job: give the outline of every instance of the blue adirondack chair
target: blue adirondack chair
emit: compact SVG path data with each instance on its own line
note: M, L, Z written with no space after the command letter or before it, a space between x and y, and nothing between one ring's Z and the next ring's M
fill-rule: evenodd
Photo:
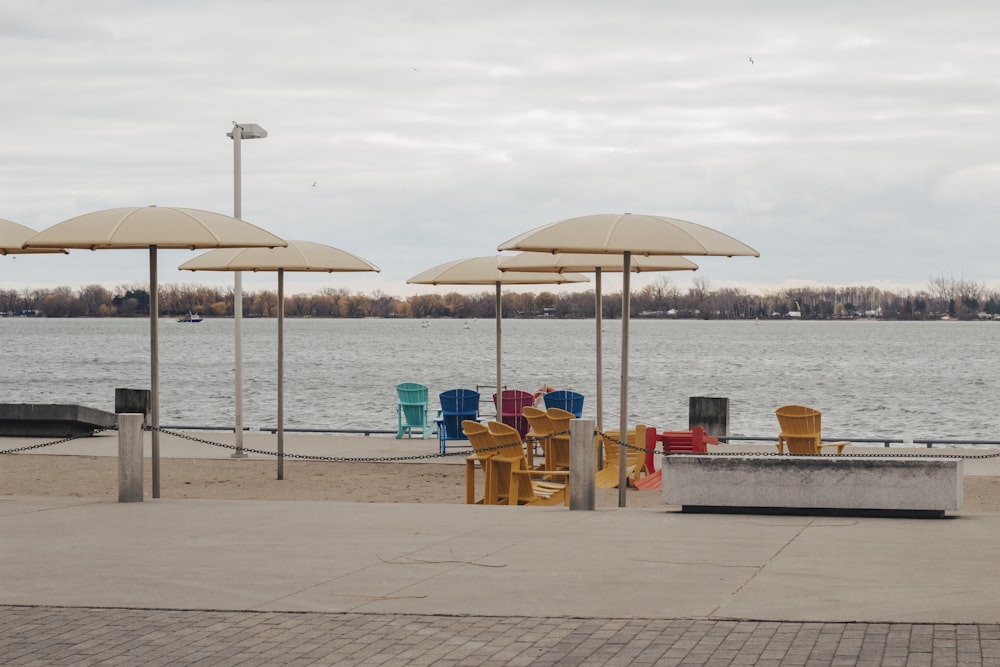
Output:
M459 388L446 391L439 395L441 409L440 416L437 421L440 449L441 454L446 453L447 441L468 440L462 428L462 420L478 421L480 394L472 389Z
M546 408L558 408L572 413L579 419L582 415L584 396L576 392L565 390L558 390L544 394L543 398Z
M428 394L428 387L417 383L407 382L397 385L396 389L399 402L397 406L397 431L396 438L399 439L406 435L411 438L414 429L420 429L423 439L427 439L434 428L429 419Z

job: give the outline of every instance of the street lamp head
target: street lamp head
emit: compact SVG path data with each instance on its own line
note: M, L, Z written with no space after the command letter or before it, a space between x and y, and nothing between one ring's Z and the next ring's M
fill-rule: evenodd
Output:
M268 135L267 131L255 123L238 123L234 122L234 131L227 133L227 137L234 138L235 128L240 128L240 139L249 139L266 138Z

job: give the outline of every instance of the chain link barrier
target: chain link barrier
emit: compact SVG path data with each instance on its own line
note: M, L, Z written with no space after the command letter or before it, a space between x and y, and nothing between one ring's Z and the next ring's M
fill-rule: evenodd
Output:
M0 450L0 455L13 454L62 444L80 439L94 436L106 431L116 431L118 426L98 428L89 432L77 435L71 436L58 440L15 448L4 450Z
M289 453L283 453L282 457L302 460L326 462L352 462L371 463L411 461L460 456L467 456L477 450L466 449L461 451L417 455L382 457L353 457L313 455ZM277 457L278 453L274 451L261 450L244 447L238 448L234 445L215 442L210 440L160 428L153 429L163 434L198 443L234 450L271 457ZM512 446L508 444L479 449L478 452L498 451ZM541 439L532 438L521 441L521 445L535 446Z
M956 458L966 460L974 460L1000 458L1000 451L989 454L956 454L942 453L938 454L926 453L893 453L889 452L855 453L842 453L835 456L851 458ZM657 453L666 456L670 454L624 442L596 428L595 434L612 443L628 449L645 453ZM730 456L745 456L749 454L756 456L788 456L778 451L747 451L731 452L709 451L702 455L723 457Z
M281 454L285 458L325 462L354 462L371 463L412 461L459 456L467 456L475 450L465 449L461 451L404 456L364 457L329 456L286 453ZM1000 451L988 454L930 453L873 452L843 453L837 457L862 458L955 458L966 460L978 460L1000 458ZM146 430L155 430L163 434L201 444L270 457L278 457L278 452L235 446L161 428L146 427ZM4 450L0 450L0 455L13 454L54 446L97 435L104 432L117 430L117 426L111 426L53 441ZM613 444L645 454L670 455L625 442L600 429L595 429L594 434ZM749 454L756 456L786 456L778 451L729 452L709 451L704 455L713 456L745 456ZM544 438L525 438L519 443L526 447L535 447L549 437L563 436L569 434L568 430L551 433ZM479 452L498 451L510 446L509 444L479 449Z

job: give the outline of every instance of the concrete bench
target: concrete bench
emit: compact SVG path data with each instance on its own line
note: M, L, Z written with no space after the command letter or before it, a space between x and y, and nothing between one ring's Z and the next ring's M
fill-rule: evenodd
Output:
M957 458L794 456L719 456L675 455L662 458L663 484L662 499L665 504L681 505L683 511L754 511L772 513L839 514L899 514L921 516L943 516L944 511L960 509L963 498L963 463Z
M15 437L68 437L87 434L96 429L109 428L116 424L116 414L80 405L66 404L0 404L0 436Z

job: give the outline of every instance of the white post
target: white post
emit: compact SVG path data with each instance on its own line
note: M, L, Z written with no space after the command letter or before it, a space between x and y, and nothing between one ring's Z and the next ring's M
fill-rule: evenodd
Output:
M157 264L157 246L152 244L149 248L150 282L149 291L151 354L150 370L151 374L151 458L152 498L160 498L160 441L159 437L160 413L158 346L158 287Z
M277 272L278 282L277 306L278 330L278 351L277 382L278 392L277 415L277 450L278 456L277 479L283 481L284 445L284 403L283 399L284 385L284 288L284 269L279 268Z
M243 451L243 387L242 364L242 321L243 317L242 288L242 272L234 272L234 307L235 391L235 443L236 449L232 456L234 458L243 458L247 456ZM235 125L231 134L234 148L234 217L240 220L242 215L241 206L241 154L242 126Z
M603 353L602 330L603 322L602 281L602 267L595 267L595 311L596 333L596 387L597 391L596 400L596 422L598 428L603 428Z
M503 405L501 363L502 335L502 303L501 282L497 280L496 285L495 307L496 315L496 369L497 399L496 403L497 413L496 421L502 422L503 411L502 410Z
M594 444L595 421L586 419L570 419L570 473L569 478L570 510L594 510L596 505L595 476L595 460L596 452Z
M620 416L620 439L621 445L619 449L619 507L626 508L627 473L626 466L628 415L628 362L629 340L631 253L627 250L623 256L622 307L622 342Z
M118 502L143 502L143 423L145 415L132 413L118 415Z

